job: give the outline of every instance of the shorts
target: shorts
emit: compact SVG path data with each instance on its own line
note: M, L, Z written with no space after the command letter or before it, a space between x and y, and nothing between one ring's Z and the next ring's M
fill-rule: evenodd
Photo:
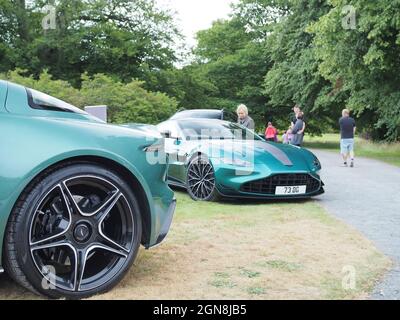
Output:
M353 151L354 151L354 139L342 139L341 142L341 154L347 154Z

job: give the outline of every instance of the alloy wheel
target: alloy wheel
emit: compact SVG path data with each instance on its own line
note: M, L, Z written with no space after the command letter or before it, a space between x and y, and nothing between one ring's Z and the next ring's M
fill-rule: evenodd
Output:
M40 200L30 225L29 240L30 252L35 265L43 277L51 284L60 289L72 292L82 292L98 288L117 276L128 258L133 247L134 237L134 229L133 212L123 192L106 179L94 176L75 176L59 183Z
M188 187L195 198L199 200L208 200L213 194L215 190L215 179L213 166L211 164L206 158L200 157L191 163L188 169Z

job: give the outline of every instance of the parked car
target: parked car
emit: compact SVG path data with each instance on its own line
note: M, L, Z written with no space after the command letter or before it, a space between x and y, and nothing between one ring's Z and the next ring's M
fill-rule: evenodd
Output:
M207 201L216 200L222 197L229 198L289 199L298 198L308 198L324 193L323 183L319 175L321 164L315 155L311 151L293 146L267 142L261 137L249 130L235 123L218 120L206 119L184 119L180 120L169 120L158 125L158 129L166 138L166 152L170 154L170 165L168 173L168 181L171 186L184 187L194 200L202 200Z
M0 80L0 271L5 271L18 283L33 292L56 298L82 298L107 291L117 284L127 272L135 259L140 245L150 248L160 243L168 233L175 209L174 193L166 183L167 163L150 165L147 160L148 152L158 152L157 145L163 148L162 137L157 130L143 130L109 125L73 106L40 92Z

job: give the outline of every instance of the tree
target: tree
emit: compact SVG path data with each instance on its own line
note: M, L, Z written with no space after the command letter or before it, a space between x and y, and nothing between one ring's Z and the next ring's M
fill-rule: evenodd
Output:
M326 0L297 0L295 1L287 1L289 10L286 16L276 23L266 41L268 50L267 54L273 62L273 66L265 76L265 92L269 98L269 109L279 118L287 121L290 111L295 104L300 104L306 115L308 132L319 134L330 127L336 127L340 111L344 106L343 97L339 95L333 95L333 85L319 74L319 61L312 46L313 34L308 33L308 27L329 11L330 7Z
M359 118L359 126L371 133L373 137L381 139L396 140L400 139L400 66L399 62L400 50L400 5L399 1L382 0L378 1L368 0L355 0L351 1L331 0L332 9L309 29L315 34L314 45L316 49L316 53L321 62L319 68L320 73L333 84L336 84L337 94L344 94L348 95L347 105ZM342 10L348 5L352 5L356 13L356 24L354 29L344 29L341 23L345 17Z
M203 89L198 96L197 103L192 103L191 107L200 106L208 108L226 109L234 111L239 104L243 103L247 104L260 127L264 125L264 110L266 99L262 89L262 83L269 66L264 54L265 50L264 44L253 39L242 20L237 17L232 17L229 21L217 20L210 29L199 32L197 36L198 44L194 51L197 57L196 63L185 70L197 75L196 79Z
M189 109L206 108L212 105L210 98L217 94L218 89L210 80L207 76L206 71L196 63L179 69L174 68L172 69L154 71L148 70L142 79L144 80L144 87L147 89L165 93L169 96L175 98L178 102L179 109Z
M218 20L213 23L211 28L204 30L198 32L196 36L198 43L194 51L195 55L202 61L215 61L225 56L234 54L239 50L245 47L251 39L250 35L246 33L242 22L236 18L229 20Z
M177 102L162 93L157 93L149 92L142 87L143 83L134 79L128 83L124 83L115 80L108 76L102 74L98 74L92 77L83 74L82 88L80 92L83 97L85 105L95 105L104 104L109 106L109 121L116 123L130 123L128 122L157 124L167 119L176 112Z
M318 69L319 63L311 45L314 36L307 31L308 27L330 10L326 1L316 0L311 1L299 0L242 0L235 6L230 20L215 22L210 29L199 32L198 37L199 42L195 52L199 60L195 65L217 89L205 98L212 107L233 109L240 103L247 104L260 129L267 121L272 120L285 129L288 125L290 111L296 102L300 104L308 115L308 132L321 133L324 128L335 125L341 106L341 96L332 95L333 85L321 76Z
M26 9L26 1L22 0L0 0L0 72L8 71L14 69L16 66L15 62L21 59L23 55L23 49L26 49L26 45L32 40L31 35L31 31L32 27L31 24L34 20L32 13Z
M2 5L0 11L1 30L7 30L0 37L0 70L7 71L18 67L25 70L37 77L44 68L57 79L63 79L71 82L75 85L79 85L82 73L86 72L90 74L103 73L118 77L125 81L130 81L134 76L138 78L142 75L141 66L145 63L152 69L160 69L171 67L176 58L173 48L174 39L179 36L170 14L157 8L154 0L58 0L52 2L56 7L56 30L43 30L41 22L45 15L41 11L48 1L42 0L35 0L27 2L20 0L0 0Z

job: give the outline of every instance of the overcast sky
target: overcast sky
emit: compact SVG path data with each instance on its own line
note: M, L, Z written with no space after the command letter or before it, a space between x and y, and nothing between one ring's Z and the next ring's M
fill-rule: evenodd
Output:
M182 32L186 37L186 41L189 46L193 46L196 44L195 39L195 34L197 31L209 28L215 20L223 18L228 18L229 14L231 11L230 4L237 2L239 0L157 0L161 6L166 7L177 12L177 22Z

